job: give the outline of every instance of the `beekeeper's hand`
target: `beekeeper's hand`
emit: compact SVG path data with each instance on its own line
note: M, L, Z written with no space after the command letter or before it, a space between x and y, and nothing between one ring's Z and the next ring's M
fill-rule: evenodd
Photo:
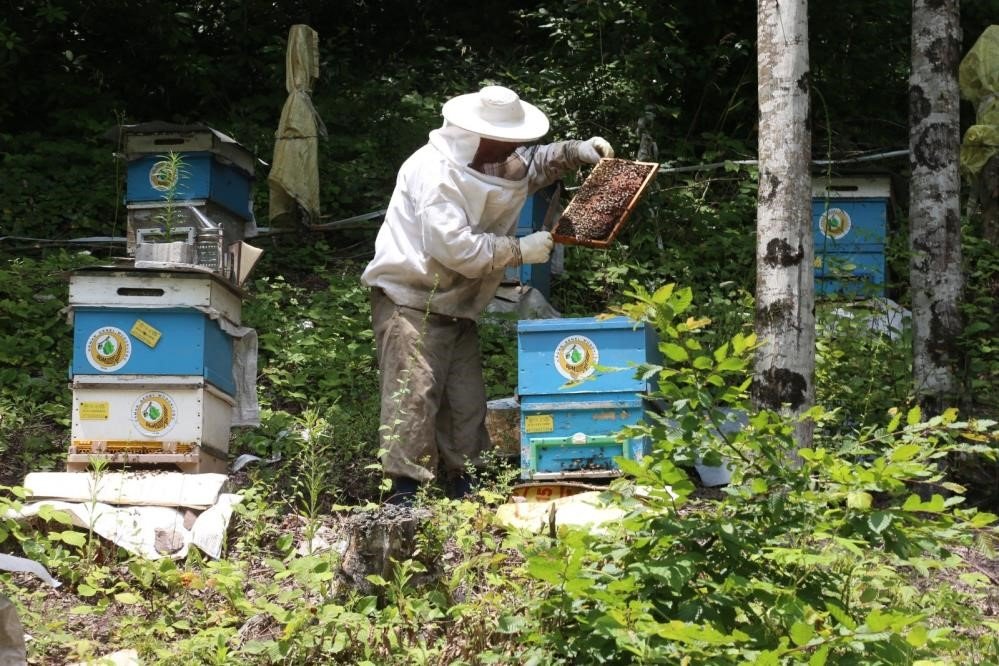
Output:
M596 164L602 158L614 158L614 151L610 143L601 137L595 136L579 144L577 151L579 158L583 163Z
M520 238L519 243L522 264L536 264L545 262L550 258L554 243L551 233L547 231L539 231Z

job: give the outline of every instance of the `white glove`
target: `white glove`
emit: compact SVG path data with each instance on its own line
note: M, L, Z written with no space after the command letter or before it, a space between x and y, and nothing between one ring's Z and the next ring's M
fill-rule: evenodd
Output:
M554 243L551 233L547 231L539 231L520 238L519 243L522 264L537 264L547 262L552 252Z
M610 143L601 137L597 136L580 143L577 148L577 155L582 162L592 164L596 164L602 158L614 158L614 151Z

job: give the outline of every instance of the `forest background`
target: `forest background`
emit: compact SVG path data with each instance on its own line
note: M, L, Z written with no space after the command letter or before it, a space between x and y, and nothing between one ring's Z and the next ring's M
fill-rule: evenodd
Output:
M9 3L0 20L0 251L0 483L15 487L26 472L59 468L68 443L71 331L63 315L67 270L123 254L123 245L71 239L124 235L123 165L105 134L116 125L149 121L200 122L228 133L261 160L253 201L259 224L267 226L267 170L285 92L285 52L289 26L304 23L319 32L320 74L311 98L327 131L318 144L323 223L384 209L401 162L439 125L442 101L489 83L505 84L550 114L553 139L605 136L623 158L637 155L642 117L664 167L719 166L665 171L618 243L608 250L566 248L565 271L553 283L551 303L565 316L592 316L633 298L638 284L652 291L669 282L689 289L696 312L713 320L704 344L713 347L751 331L754 282L755 200L756 108L756 5L718 0L462 3L435 0L310 2L107 2L56 0ZM377 452L377 383L365 292L357 277L371 253L378 219L329 232L277 226L253 242L265 252L251 282L243 319L259 331L262 426L237 432L230 450L282 461L249 474L248 487L264 498L247 521L282 516L285 503L312 517L380 498ZM901 0L811 2L810 35L813 159L842 161L908 147L909 3ZM823 323L817 358L817 403L841 417L826 424L828 434L855 431L912 407L909 341L874 337L844 320L819 318ZM967 280L961 418L994 418L999 404L999 324L994 316L999 291L998 252L982 241L980 222L972 213L963 220ZM887 296L907 306L907 158L899 156L816 169L814 177L880 172L892 181ZM45 550L47 563L93 594L85 597L103 610L128 607L136 581L115 588L115 563L80 567L85 554L59 542L62 555ZM516 387L516 342L507 319L482 324L490 398L509 397ZM996 466L978 454L948 467L948 480L966 486L971 506L994 510L999 502ZM250 613L229 598L233 616L218 621L215 633L169 623L158 635L235 652L232 635ZM999 1L983 0L961 7L964 53L999 13ZM36 655L88 655L98 641L80 639L62 625L36 644ZM428 651L439 656L476 647L431 631ZM84 628L113 646L126 643L120 624L109 621ZM281 547L276 532L253 533L255 553ZM271 617L287 634L255 649L288 650L288 624ZM508 623L502 635L523 637L534 624ZM508 483L516 473L498 460L495 483ZM975 109L962 104L962 130L972 123Z

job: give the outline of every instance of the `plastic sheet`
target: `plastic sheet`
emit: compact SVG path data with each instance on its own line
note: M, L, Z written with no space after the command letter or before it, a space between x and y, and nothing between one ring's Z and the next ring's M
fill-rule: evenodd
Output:
M972 102L976 109L976 122L966 132L962 142L960 162L962 171L971 176L976 176L999 151L999 25L993 25L985 30L961 62L959 68L959 84L962 97Z

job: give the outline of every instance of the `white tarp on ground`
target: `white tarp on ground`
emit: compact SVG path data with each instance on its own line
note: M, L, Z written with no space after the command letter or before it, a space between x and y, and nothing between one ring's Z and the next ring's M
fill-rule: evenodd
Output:
M592 532L598 532L604 524L618 522L628 513L622 506L603 500L604 491L593 490L545 501L531 500L509 502L498 507L496 517L499 524L512 529L521 529L536 533L545 532L565 526L570 527L588 528Z
M185 557L192 543L212 558L219 558L233 508L241 499L240 495L222 494L215 505L197 515L170 507L148 506L116 506L100 503L80 503L55 500L45 500L24 505L12 519L36 517L44 506L67 513L73 526L88 530L136 555L152 560L168 557L179 559Z
M39 515L45 506L65 512L74 526L94 533L137 555L153 560L164 557L184 558L192 544L213 558L220 558L233 507L243 499L238 495L221 492L228 476L221 474L187 474L168 472L110 472L97 475L87 472L63 473L34 473L27 475L24 486L30 493L28 502L9 516L15 519L28 519Z
M73 502L97 502L122 505L147 505L207 509L216 503L228 478L226 474L186 474L178 472L106 472L98 475L86 472L36 472L27 475L23 484L31 500L56 499Z

